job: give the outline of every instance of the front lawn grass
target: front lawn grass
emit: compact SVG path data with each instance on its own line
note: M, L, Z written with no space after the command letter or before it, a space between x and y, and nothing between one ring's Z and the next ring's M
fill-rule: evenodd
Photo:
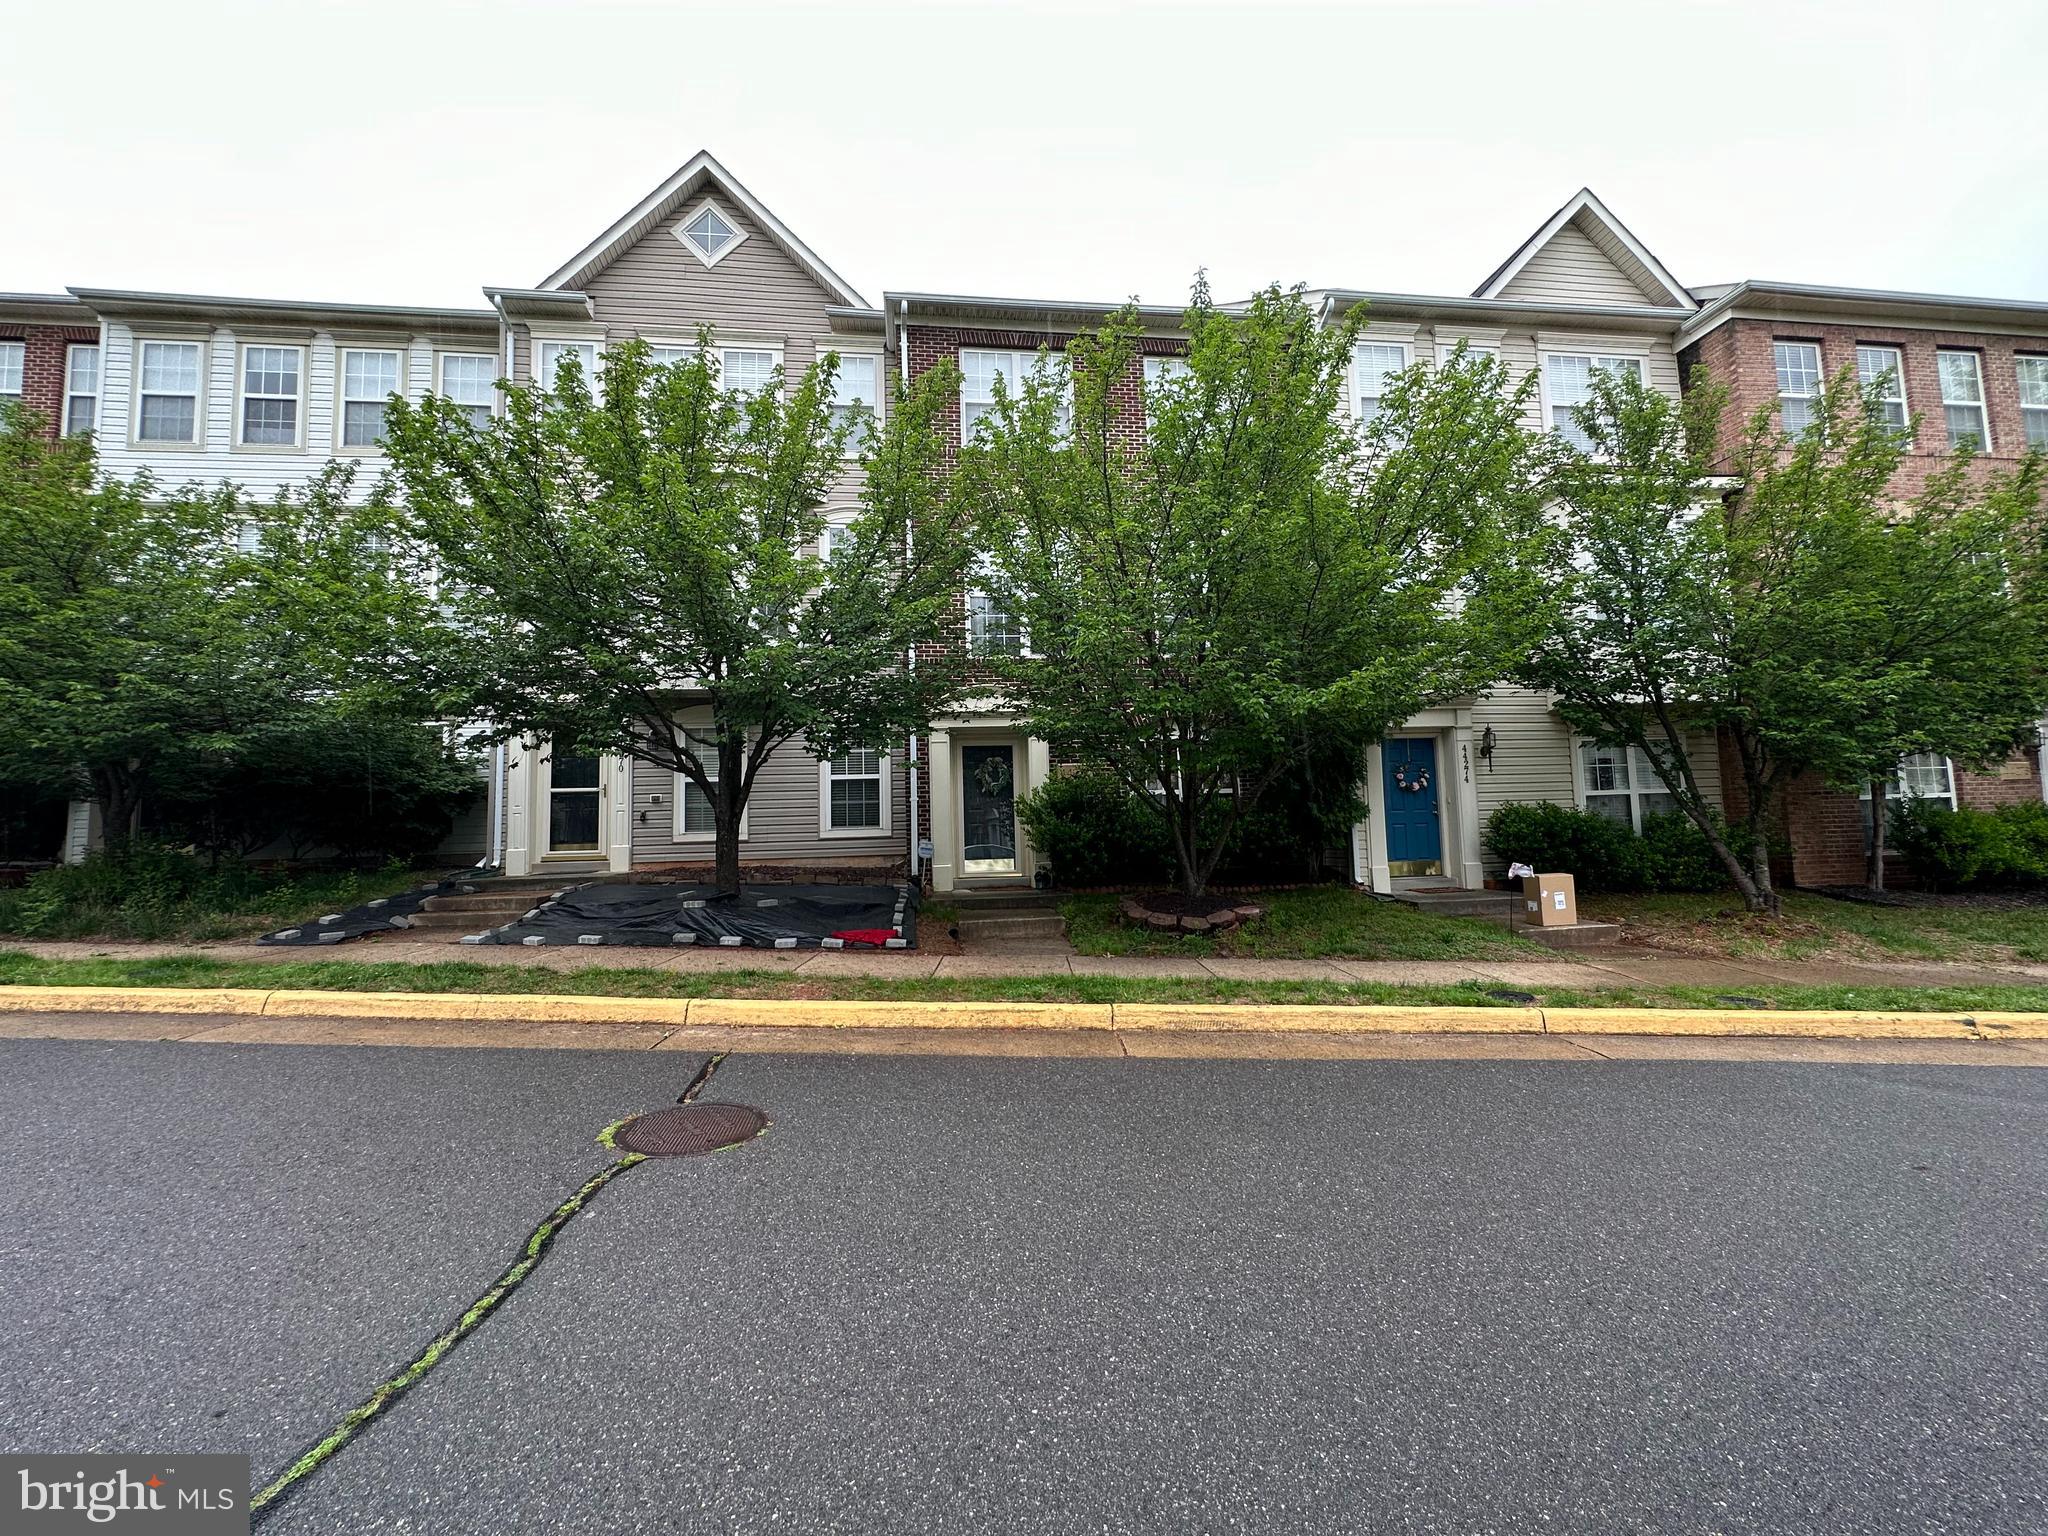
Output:
M1346 888L1324 887L1264 893L1245 898L1267 908L1267 916L1222 935L1175 935L1125 923L1113 895L1073 895L1061 905L1072 944L1083 955L1434 960L1527 956L1540 949L1480 919L1441 916Z
M404 891L435 877L399 866L373 870L263 871L227 862L213 868L187 855L151 852L123 862L103 857L40 872L21 888L0 890L0 935L56 940L211 941L253 937Z
M537 994L669 998L716 997L846 1001L898 1001L1377 1005L1491 1007L1526 1005L1499 984L1484 980L1432 985L1056 975L942 978L841 977L806 979L782 971L687 972L600 967L570 971L459 961L433 963L344 961L262 962L223 960L201 955L52 959L0 949L0 985ZM1744 995L1780 1008L1959 1013L1974 1011L2048 1012L2048 985L1965 987L1744 985ZM1594 990L1525 986L1540 1006L1734 1008L1709 988L1637 986Z
M2048 960L2048 908L2015 908L1876 906L1796 891L1784 893L1782 918L1776 920L1747 913L1733 892L1712 895L1586 896L1580 902L1582 918L1622 922L1625 942L1683 953L1737 957L1883 959L1989 963Z

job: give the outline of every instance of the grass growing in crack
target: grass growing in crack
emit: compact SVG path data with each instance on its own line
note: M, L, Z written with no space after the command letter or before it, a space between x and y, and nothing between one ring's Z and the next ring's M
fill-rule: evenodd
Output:
M1422 985L1388 983L1052 974L1005 977L804 977L781 971L682 972L605 967L568 971L475 963L251 962L192 955L139 958L50 959L0 950L0 984L529 994L661 998L754 998L829 1001L870 1001L1362 1005L1505 1007L1516 1003L1493 993L1502 984L1489 979ZM1937 986L1803 985L1746 981L1717 988L1638 984L1595 990L1546 986L1534 980L1517 984L1542 1006L1727 1008L1721 996L1736 991L1782 1008L1960 1012L1976 1010L2048 1012L2048 984Z

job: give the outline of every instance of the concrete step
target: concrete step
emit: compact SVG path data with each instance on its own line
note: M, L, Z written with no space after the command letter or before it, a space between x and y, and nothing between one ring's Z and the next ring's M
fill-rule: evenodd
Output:
M492 912L423 910L412 917L412 927L417 930L456 930L463 933L474 933L502 927L516 918L526 909L521 908L511 911Z
M1581 922L1571 925L1551 927L1516 924L1514 930L1520 936L1555 949L1576 949L1609 946L1619 942L1622 930L1620 924L1597 922Z
M428 898L422 908L427 911L484 913L503 912L518 914L537 906L553 894L552 889L541 888L525 891L494 892L489 894L461 895L444 895Z
M1481 917L1503 919L1517 911L1520 898L1514 893L1495 891L1446 889L1399 891L1391 893L1394 899L1424 911L1443 916Z
M972 890L958 889L932 898L935 903L951 905L963 915L979 915L996 910L1051 910L1057 908L1061 898L1057 893L1025 888L1010 889Z
M1050 942L1065 939L1064 920L1055 913L1040 913L1027 911L1004 915L962 916L955 925L963 942L987 940L1008 940L1030 939Z

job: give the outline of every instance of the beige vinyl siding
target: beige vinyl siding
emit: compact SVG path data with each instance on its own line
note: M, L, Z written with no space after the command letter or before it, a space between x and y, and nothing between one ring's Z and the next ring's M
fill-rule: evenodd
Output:
M1662 297L1652 297L1636 284L1589 237L1569 223L1559 230L1503 288L1499 297L1514 300L1625 306L1639 306L1670 302Z
M747 835L740 846L742 860L794 860L809 863L903 858L907 846L907 782L901 742L894 746L889 766L890 831L874 837L820 837L820 764L800 738L777 749L762 767L747 808ZM714 850L710 837L679 842L675 838L677 788L674 773L638 760L633 765L633 859L635 863L708 860Z
M1473 710L1474 739L1490 725L1497 735L1491 767L1482 759L1475 761L1474 792L1482 840L1490 814L1502 804L1541 801L1576 807L1578 802L1574 757L1577 739L1550 705L1549 694L1502 685L1476 701ZM1718 750L1711 733L1695 732L1687 737L1688 753L1696 780L1710 804L1721 805L1722 788ZM1498 874L1504 866L1489 850L1484 857L1488 874Z
M1633 333L1567 332L1508 330L1497 343L1499 355L1515 386L1532 373L1540 373L1543 352L1642 357L1645 384L1676 400L1680 394L1680 374L1676 353L1668 336ZM1449 347L1468 333L1465 327L1449 324L1415 331L1368 328L1360 340L1401 342L1411 347L1411 355L1434 367L1439 346ZM1543 430L1546 404L1540 379L1524 415L1524 425L1533 430ZM1351 413L1352 370L1347 367L1341 389L1340 410Z

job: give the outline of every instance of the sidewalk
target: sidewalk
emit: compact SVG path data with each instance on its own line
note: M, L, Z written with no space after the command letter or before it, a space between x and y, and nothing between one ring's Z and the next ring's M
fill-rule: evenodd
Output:
M1187 957L1087 957L1058 952L998 951L939 956L914 953L567 947L468 946L380 940L320 949L262 947L251 944L67 942L0 939L0 948L55 960L193 955L233 962L404 964L468 963L563 970L603 967L688 972L791 972L805 977L962 978L1065 975L1437 985L1474 980L1515 988L1582 989L1676 986L1719 988L1735 992L1760 985L1897 986L1984 986L2025 984L2048 980L2048 964L1956 965L1919 962L1858 962L1699 958L1628 947L1526 960L1283 960Z

